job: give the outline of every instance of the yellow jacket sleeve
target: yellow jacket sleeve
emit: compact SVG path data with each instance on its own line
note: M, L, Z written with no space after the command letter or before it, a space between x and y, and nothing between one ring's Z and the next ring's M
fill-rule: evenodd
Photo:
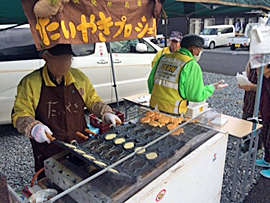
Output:
M41 81L37 81L42 79L40 78L36 78L36 73L37 74L39 74L39 71L36 71L22 79L20 83L17 88L17 94L14 105L14 109L15 113L13 115L13 121L14 127L16 127L17 119L21 117L31 117L35 118L35 109L38 103L39 97L40 95L35 96L36 92L35 90L41 88ZM31 80L32 77L35 77L36 81ZM33 90L33 86L36 88L34 89Z
M108 105L104 103L100 97L98 95L96 91L88 77L81 71L77 69L72 69L71 71L72 75L76 78L76 82L75 85L78 90L81 94L81 96L82 96L86 106L89 111L94 114L98 117L102 119L104 119L104 115L107 113L113 113L112 109Z
M158 52L152 62L152 67L153 69L155 65L160 58L163 54L169 54L170 53L170 49L171 48L167 47L163 49Z
M71 69L71 72L74 77L75 79L76 77L76 81L75 85L79 92L83 92L84 93L80 95L82 96L86 106L88 110L92 111L92 109L95 103L100 102L102 102L102 100L98 95L96 91L88 77L81 71L77 69ZM83 91L80 90L82 89Z
M84 100L87 108L90 112L94 114L101 119L104 120L104 117L106 113L113 113L112 108L103 102L103 101L98 95L90 80L86 77L85 84L86 92Z
M100 102L102 102L102 100L98 95L90 80L87 77L86 86L86 94L85 103L87 108L91 111L95 103Z

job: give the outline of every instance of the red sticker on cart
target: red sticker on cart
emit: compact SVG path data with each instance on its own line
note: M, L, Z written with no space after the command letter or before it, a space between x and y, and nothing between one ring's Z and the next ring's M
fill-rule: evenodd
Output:
M166 193L166 190L164 189L161 191L160 191L156 198L156 202L157 202L161 201L164 197Z

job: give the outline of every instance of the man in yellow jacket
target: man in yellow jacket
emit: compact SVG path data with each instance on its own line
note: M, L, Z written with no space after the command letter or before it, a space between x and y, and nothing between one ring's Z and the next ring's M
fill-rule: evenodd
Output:
M178 31L172 31L171 35L170 36L170 46L168 47L166 47L158 52L152 62L152 68L153 68L158 60L163 54L167 54L178 51L180 48L180 44L183 37L182 33Z
M85 107L100 118L113 124L117 122L121 122L119 118L115 115L110 107L103 102L96 92L89 79L80 70L71 68L72 57L73 53L70 44L60 44L46 51L41 55L46 62L45 66L29 74L22 79L17 89L17 94L14 106L13 123L20 133L27 135L30 139L33 149L35 161L35 167L36 171L40 170L43 166L43 161L53 155L63 150L56 145L52 145L46 135L47 134L53 135L56 139L69 143L73 140L82 141L76 136L76 132L83 132L87 126L84 115L84 109Z

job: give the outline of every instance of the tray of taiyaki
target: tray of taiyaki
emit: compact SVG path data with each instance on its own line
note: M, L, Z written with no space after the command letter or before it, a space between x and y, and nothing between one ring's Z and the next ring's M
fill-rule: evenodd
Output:
M154 168L154 165L148 161L143 159L140 157L136 155L137 156L134 156L120 164L119 167L123 172L131 176L135 179L136 179L141 176L143 176L145 175ZM121 158L122 157L119 157L119 161Z
M114 130L112 130L106 134L101 136L101 138L117 146L126 151L131 152L138 151L138 155L142 158L147 160L151 163L155 164L172 156L176 150L179 150L185 143L174 138L175 137L168 136L160 140L154 144L150 147L140 151L141 147L142 147L158 138L164 134L155 132L145 127L140 124L126 124Z
M151 129L151 130L163 133L166 133L175 129L178 128L175 132L171 133L171 136L177 136L185 134L185 128L180 128L179 128L182 123L186 123L191 124L195 124L201 122L197 119L191 120L192 119L181 117L183 116L177 117L156 111L148 111L142 115L140 115L139 119L139 123L140 123L144 126Z
M165 163L174 155L176 151L181 149L185 144L185 142L179 141L172 137L168 136L161 140L149 147L148 147L142 151L139 151L138 154L142 159L145 159L149 161L150 163L155 165L156 167L161 165Z
M110 142L100 139L93 139L95 140L90 140L80 145L81 149L85 152L86 152L86 156L82 155L89 160L86 160L91 163L93 163L101 168L106 168L107 166L112 164L120 160L130 154L131 152L129 152L123 148L118 145L120 144L114 144ZM118 174L122 173L126 174L130 177L130 181L134 180L134 177L136 180L137 175L141 175L146 171L152 167L154 166L150 163L143 159L138 156L134 156L120 164L113 169L109 169L109 172L112 172L114 174ZM128 169L124 166L129 164L134 165L135 169L130 167ZM131 163L133 162L140 163L140 167L136 168L134 164ZM132 152L137 149L133 147ZM125 141L127 143L126 144L130 143ZM120 138L116 138L116 140L118 139ZM89 155L91 156L93 157L89 157Z
M139 124L127 124L122 126L121 126L116 129L109 131L109 133L100 136L100 138L111 143L120 147L125 150L129 151L133 151L138 147L142 146L152 141L162 135L162 134L158 133L146 128L143 126Z
M77 157L81 160L90 165L94 166L97 170L101 170L105 168L109 165L111 165L111 163L110 158L106 158L106 156L112 156L113 152L118 150L118 154L119 153L119 149L115 149L116 147L102 140L98 139L89 139L89 140L79 145L78 143L72 144L64 143L65 146L71 154L71 156L75 155ZM131 176L125 173L121 170L120 166L116 167L108 170L108 173L114 174L113 179L122 180L124 180L130 182L134 181L134 177ZM129 153L127 153L122 150L119 155L122 157L126 156Z
M154 168L164 163L166 163L167 160L174 155L176 150L180 149L185 143L179 141L174 138L170 137L166 137L157 143L145 149L142 149L143 145L134 147L133 148L132 150L137 151L138 154L119 165L120 170L129 175L137 177L138 176L142 176L147 173L149 172L149 170ZM109 156L110 162L112 164L126 156L126 153L120 154L120 156L117 155L117 153L123 152L120 150L134 152L129 150L125 149L118 148L116 153L116 148L113 150L108 152L106 156ZM127 145L130 142L126 142Z
M150 147L140 151L141 148L147 144L161 136L162 134L150 130L139 124L135 124L131 123L120 126L116 129L112 129L106 134L100 135L98 139L88 141L80 145L86 152L91 153L94 157L98 156L99 160L102 160L106 165L114 163L122 158L135 151L138 151L138 154L134 156L137 157L147 162L149 166L154 165L162 161L167 159L173 155L175 151L181 148L185 144L170 136L165 137ZM120 164L120 168L122 169L122 164ZM129 175L131 173L126 171ZM103 167L107 167L104 164ZM141 170L144 171L144 169Z
M104 139L117 145L127 150L135 149L151 142L163 135L161 132L156 132L142 125L138 124L126 124L128 125L124 125L119 128L115 130L109 131L111 132L102 136L103 138ZM160 141L159 142L159 143L164 142L168 142L172 140L177 141L177 140L170 136L165 138ZM165 145L161 144L161 148L164 146L168 147ZM173 145L176 146L178 145Z
M74 155L80 158L89 163L94 164L100 169L104 168L105 167L101 164L97 164L94 162L96 162L98 157L93 153L95 151L91 151L87 150L80 145L76 144L71 144L65 143L65 146L69 149L68 151L72 153ZM96 142L99 140L92 140ZM99 163L98 161L97 163Z

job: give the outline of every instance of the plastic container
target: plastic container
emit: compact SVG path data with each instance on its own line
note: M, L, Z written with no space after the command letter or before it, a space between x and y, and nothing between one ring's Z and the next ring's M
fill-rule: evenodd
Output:
M208 103L206 102L200 102L198 103L190 102L190 106L189 104L187 111L185 115L186 117L191 119L206 111L208 108Z
M57 195L57 191L54 189L44 189L42 190L41 190L35 193L29 198L29 202L32 203L41 203L45 201L49 200L53 197Z

